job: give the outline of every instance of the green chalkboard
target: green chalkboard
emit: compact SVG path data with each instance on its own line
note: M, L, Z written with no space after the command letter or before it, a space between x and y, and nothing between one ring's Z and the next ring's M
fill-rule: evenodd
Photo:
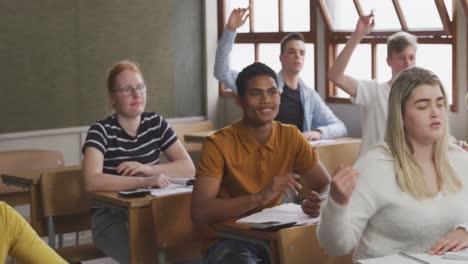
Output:
M108 68L117 61L123 59L130 59L140 63L148 86L148 111L156 111L167 117L179 117L204 115L203 47L202 4L201 0L181 0L165 1L143 0L82 0L78 1L46 0L37 1L23 0L3 1L0 10L0 107L1 133L88 125L96 120L104 118L110 111L107 100L105 81Z

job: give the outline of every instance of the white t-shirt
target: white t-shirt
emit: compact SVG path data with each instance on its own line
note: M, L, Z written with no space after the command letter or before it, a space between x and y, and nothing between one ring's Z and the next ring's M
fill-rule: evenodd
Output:
M360 157L364 154L373 146L381 142L384 140L388 111L388 101L390 89L388 82L383 83L379 83L375 80L358 80L358 87L356 97L351 97L352 102L361 106L361 114L362 140L360 150Z

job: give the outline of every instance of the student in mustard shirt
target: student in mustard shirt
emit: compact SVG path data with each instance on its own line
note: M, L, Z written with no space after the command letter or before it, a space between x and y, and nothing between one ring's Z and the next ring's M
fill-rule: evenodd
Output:
M295 180L307 181L313 190L302 205L303 211L312 216L318 216L321 201L318 194L328 190L330 177L318 159L312 147L295 126L283 124L273 120L279 111L280 96L275 72L265 64L253 63L242 70L237 77L238 101L243 110L243 118L209 136L203 146L200 160L197 168L196 179L192 199L192 219L198 223L212 224L243 216L280 203L282 194L288 195L289 190L296 194L301 185ZM269 263L268 255L261 247L249 243L231 239L226 239L221 241L212 241L204 257L203 263ZM339 170L338 174L353 172L351 168Z
M0 263L4 263L5 259L8 254L20 263L37 264L45 263L52 264L61 264L68 263L64 260L38 236L36 233L21 215L20 215L12 208L4 202L0 202Z

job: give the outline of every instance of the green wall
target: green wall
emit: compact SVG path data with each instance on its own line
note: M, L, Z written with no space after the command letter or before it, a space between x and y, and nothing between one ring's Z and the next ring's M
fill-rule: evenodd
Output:
M121 0L40 0L36 1L24 0L0 0L0 110L0 133L88 125L96 120L104 118L110 111L107 100L105 81L108 68L117 61L126 58L140 62L148 87L148 101L147 110L159 112L166 117L179 117L204 115L203 69L202 6L201 0L174 0L170 1L138 0L127 1Z

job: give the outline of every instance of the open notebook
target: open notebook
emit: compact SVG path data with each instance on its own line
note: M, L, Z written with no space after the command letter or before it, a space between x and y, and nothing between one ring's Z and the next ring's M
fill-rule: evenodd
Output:
M463 261L461 260L448 259L448 254L445 256L438 256L430 255L425 253L417 254L408 254L400 252L399 254L370 259L362 260L357 261L357 263L362 264L418 264L468 264L468 260ZM456 253L454 252L448 252L451 253Z
M262 211L237 220L236 222L241 223L261 223L273 221L285 223L288 222L296 222L297 225L314 224L318 222L318 218L312 218L305 214L302 210L300 205L292 203L286 203L273 207L264 209Z
M170 183L167 187L163 188L154 188L150 189L151 195L156 196L164 196L181 193L189 193L193 191L193 186L187 186L186 184L188 180L192 179L194 178L171 178Z

